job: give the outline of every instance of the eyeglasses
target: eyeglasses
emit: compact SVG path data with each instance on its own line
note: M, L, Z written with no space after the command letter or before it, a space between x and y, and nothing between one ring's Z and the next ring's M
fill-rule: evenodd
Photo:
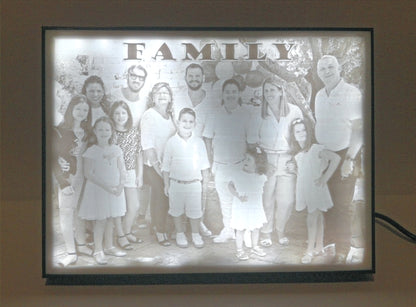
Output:
M133 80L137 80L138 79L140 81L145 81L146 77L146 76L137 75L135 74L129 73L129 77Z

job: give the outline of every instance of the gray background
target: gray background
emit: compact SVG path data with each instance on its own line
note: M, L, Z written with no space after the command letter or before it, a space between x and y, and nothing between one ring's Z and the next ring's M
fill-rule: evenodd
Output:
M221 26L312 27L374 27L375 119L376 211L389 215L414 231L416 227L416 156L415 152L416 140L415 122L416 115L415 58L416 36L414 32L416 25L416 1L355 1L351 0L291 1L115 1L63 1L33 0L21 1L3 0L1 4L1 197L1 301L0 306L162 306L193 306L268 306L273 305L302 306L414 306L416 277L415 247L399 239L380 226L376 225L376 245L377 271L374 282L326 284L148 286L112 287L46 287L41 276L41 67L41 26Z

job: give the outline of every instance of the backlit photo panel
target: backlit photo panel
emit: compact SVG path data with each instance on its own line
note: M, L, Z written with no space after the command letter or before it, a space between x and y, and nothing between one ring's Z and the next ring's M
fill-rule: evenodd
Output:
M51 283L90 283L93 276L105 283L122 282L129 277L129 283L270 282L333 279L358 279L374 271L373 230L372 50L370 29L186 29L89 29L43 28L44 147L43 164L43 208L44 242L43 275Z

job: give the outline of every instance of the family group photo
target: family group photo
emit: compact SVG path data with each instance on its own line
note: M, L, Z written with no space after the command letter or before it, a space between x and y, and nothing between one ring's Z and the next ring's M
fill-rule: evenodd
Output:
M371 262L371 147L368 130L371 107L370 54L366 40L356 33L301 34L286 32L208 32L131 31L82 33L61 31L63 35L51 35L45 50L44 205L46 230L45 257L48 270L56 273L87 272L158 273L183 272L263 272L287 270L306 271L320 267L356 270Z

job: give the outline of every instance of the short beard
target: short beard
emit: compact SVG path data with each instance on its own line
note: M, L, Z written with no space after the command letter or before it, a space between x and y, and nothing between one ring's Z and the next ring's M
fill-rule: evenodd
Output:
M136 91L136 89L131 87L132 86L128 86L129 90L135 93L141 92L140 91L143 86L139 87Z
M187 85L190 90L195 91L199 90L202 86L202 82L197 85L199 86L195 86L189 85L191 84L187 82Z

